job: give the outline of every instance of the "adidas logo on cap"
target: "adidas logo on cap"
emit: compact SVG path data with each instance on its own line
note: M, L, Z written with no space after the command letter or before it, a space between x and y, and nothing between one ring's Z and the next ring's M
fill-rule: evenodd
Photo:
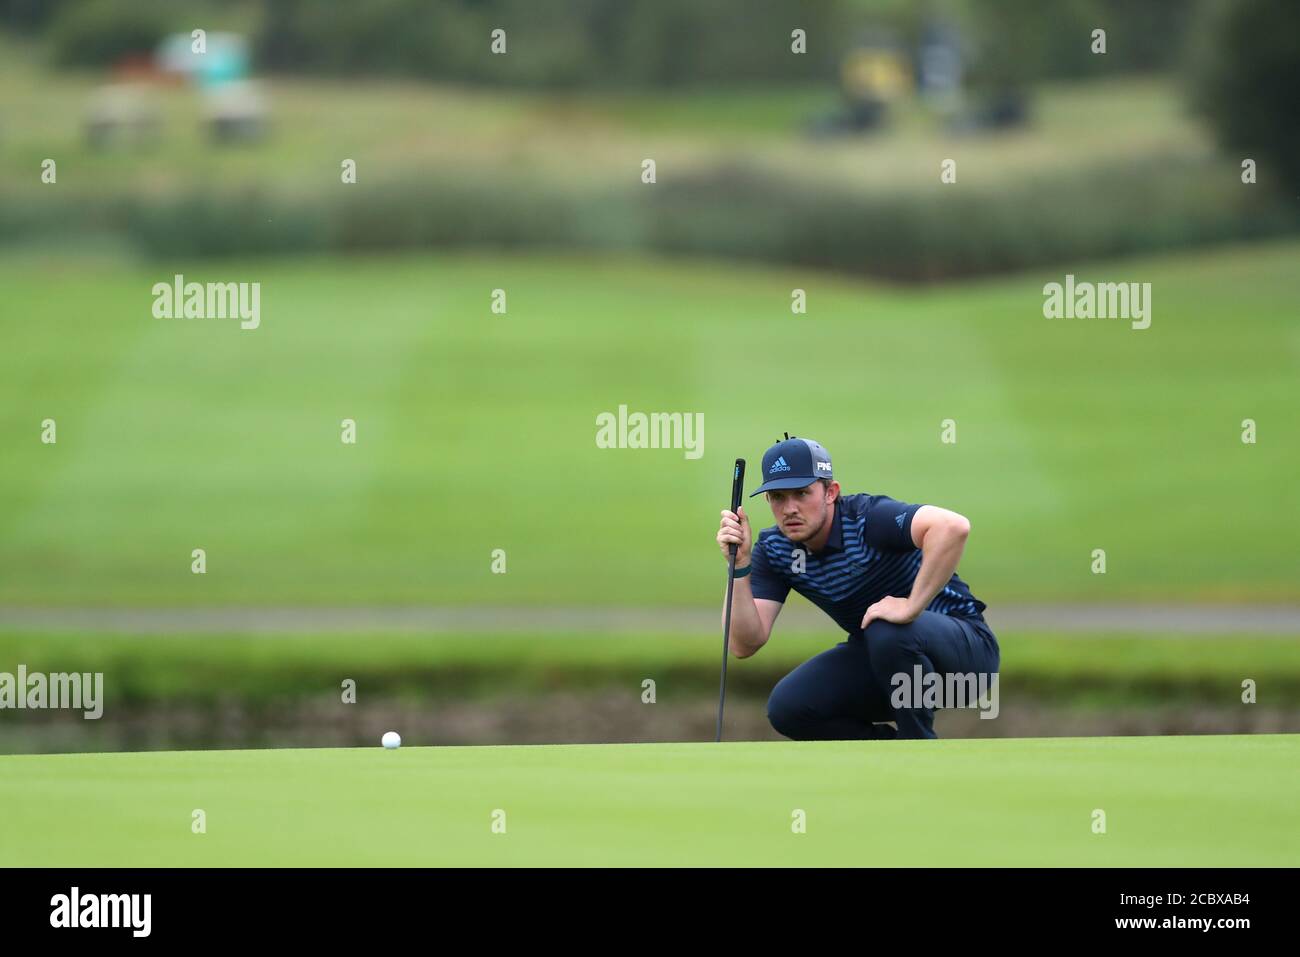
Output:
M790 471L790 468L782 455L773 463L769 469L769 474L784 471Z

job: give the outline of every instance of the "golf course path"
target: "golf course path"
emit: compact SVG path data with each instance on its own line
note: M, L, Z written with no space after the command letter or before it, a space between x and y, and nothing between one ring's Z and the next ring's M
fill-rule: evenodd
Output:
M364 631L424 633L580 632L590 633L710 631L718 627L718 612L708 608L568 607L233 607L179 608L0 608L0 630L168 634L261 634L344 633ZM1017 604L992 607L985 614L994 631L1045 631L1086 634L1131 633L1196 635L1251 634L1285 636L1300 635L1300 606L1289 605ZM799 602L784 610L779 624L788 629L819 631L833 627L817 609Z

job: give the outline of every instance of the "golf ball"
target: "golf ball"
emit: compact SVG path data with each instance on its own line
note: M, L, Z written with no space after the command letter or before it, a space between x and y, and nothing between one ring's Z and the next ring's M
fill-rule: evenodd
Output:
M382 737L381 742L384 748L389 749L397 749L401 743L400 735L394 731L388 731Z

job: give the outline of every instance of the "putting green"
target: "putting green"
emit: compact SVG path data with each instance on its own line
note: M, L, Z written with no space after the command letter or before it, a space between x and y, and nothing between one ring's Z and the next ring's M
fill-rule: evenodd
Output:
M1300 736L1262 735L1201 737L619 745L187 752L11 756L0 758L0 864L24 866L357 865L945 865L1294 866L1300 859ZM206 813L206 834L191 833L193 810ZM1106 812L1106 834L1093 833L1096 809ZM806 833L794 833L792 825L798 810L806 814ZM504 811L505 833L492 833L493 814Z

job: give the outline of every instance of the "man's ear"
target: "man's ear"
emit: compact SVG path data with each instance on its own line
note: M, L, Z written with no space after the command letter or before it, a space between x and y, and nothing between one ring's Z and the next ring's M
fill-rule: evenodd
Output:
M841 488L838 482L833 480L827 489L827 497L829 501L834 502L838 501Z

